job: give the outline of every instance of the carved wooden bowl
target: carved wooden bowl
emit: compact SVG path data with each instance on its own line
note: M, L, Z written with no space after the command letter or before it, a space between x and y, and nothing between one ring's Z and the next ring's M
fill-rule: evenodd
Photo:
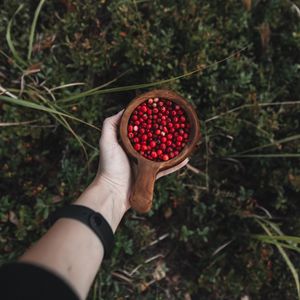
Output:
M120 137L124 149L133 162L132 166L134 171L135 179L130 200L131 207L139 212L143 213L148 212L151 208L154 189L154 185L158 172L168 169L177 165L190 156L200 139L200 124L196 112L191 104L175 92L168 90L153 90L137 97L132 100L123 113L120 123ZM191 126L189 136L189 141L179 154L179 155L167 161L153 161L144 157L134 149L127 135L128 133L128 126L129 120L135 108L150 98L156 98L156 97L172 101L180 106L185 112Z

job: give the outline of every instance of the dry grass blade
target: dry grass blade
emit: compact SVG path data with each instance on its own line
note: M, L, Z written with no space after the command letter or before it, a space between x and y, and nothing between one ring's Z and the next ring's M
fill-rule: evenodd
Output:
M0 122L0 127L6 127L15 126L26 125L34 123L38 121L39 120L31 120L31 121L15 122Z
M71 83L62 85L49 89L51 92L61 89L63 89L75 86L79 86L86 85L86 83L82 82L74 82L76 83Z
M230 155L230 157L241 158L300 158L300 154L298 153L284 153L282 154L261 154L237 155Z
M230 244L232 243L232 240L229 241L225 243L219 247L213 252L212 256L214 256L224 249Z
M36 110L55 114L60 115L78 122L86 125L98 131L100 131L101 130L97 127L80 119L73 116L69 114L63 113L55 109L52 109L39 104L34 103L30 101L27 101L19 99L15 99L8 97L4 96L0 96L0 100L2 100L9 103L24 107L31 109L35 109Z
M275 146L281 145L281 144L289 142L300 139L300 135L294 135L280 140L274 141L274 142L252 148L246 150L239 153L234 154L234 156L241 155L246 154L244 153L252 152L258 150L259 150L270 147ZM289 154L280 154L286 156Z
M157 86L175 81L184 78L188 77L199 72L207 69L224 62L234 57L238 54L246 50L249 46L249 45L246 46L234 52L229 56L225 58L213 63L206 66L202 66L194 70L175 77L171 77L171 78L150 83L139 84L113 88L101 90L99 86L93 89L65 98L58 100L59 101L63 103L71 102L71 101L93 95L99 95L103 94L120 92L134 90L143 88L147 88Z
M12 98L16 99L19 98L15 95L11 93L3 87L0 85L0 90L1 94L0 95L3 94L4 94Z
M271 106L290 105L295 105L300 104L300 100L294 100L296 101L292 101L274 102L263 103L249 104L245 104L229 110L225 112L221 113L210 118L205 120L207 123L212 121L229 114L234 113L243 109L247 108L260 107Z

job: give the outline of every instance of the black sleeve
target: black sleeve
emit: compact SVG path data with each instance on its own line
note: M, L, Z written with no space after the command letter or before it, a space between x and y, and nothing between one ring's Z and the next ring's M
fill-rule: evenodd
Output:
M11 263L3 265L0 269L0 298L3 300L54 300L79 300L78 297L69 285L62 279L56 275L45 269L37 266L25 263Z

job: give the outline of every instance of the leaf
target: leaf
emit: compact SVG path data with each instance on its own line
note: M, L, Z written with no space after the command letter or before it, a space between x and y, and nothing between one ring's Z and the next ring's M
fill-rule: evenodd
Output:
M297 291L298 299L300 300L300 287L299 278L297 270L291 261L286 252L283 248L278 242L274 241L274 243L278 250L282 256L291 272L292 275L294 279ZM260 221L261 220L256 219L256 221L264 230L267 234L269 236L273 236L272 232L269 230L267 226ZM273 229L275 228L272 225Z
M44 4L46 0L41 0L35 12L33 21L31 27L29 39L28 53L27 58L29 61L31 58L33 47L34 38L36 29L37 21L41 10L43 5Z
M7 28L6 34L6 38L9 48L13 55L13 57L16 61L22 65L26 65L27 63L20 57L13 44L11 35L12 25L14 19L17 14L23 9L24 5L25 4L21 4L18 8L9 22Z

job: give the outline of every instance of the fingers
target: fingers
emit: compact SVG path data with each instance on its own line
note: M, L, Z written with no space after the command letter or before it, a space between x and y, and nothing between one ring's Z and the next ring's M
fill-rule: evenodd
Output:
M158 179L162 177L177 171L182 168L189 162L189 158L187 158L179 164L169 169L162 171L159 173L158 172L157 179Z
M121 110L121 111L114 115L105 119L103 124L102 131L101 139L107 140L108 139L113 140L117 140L117 127L118 125L124 110Z

